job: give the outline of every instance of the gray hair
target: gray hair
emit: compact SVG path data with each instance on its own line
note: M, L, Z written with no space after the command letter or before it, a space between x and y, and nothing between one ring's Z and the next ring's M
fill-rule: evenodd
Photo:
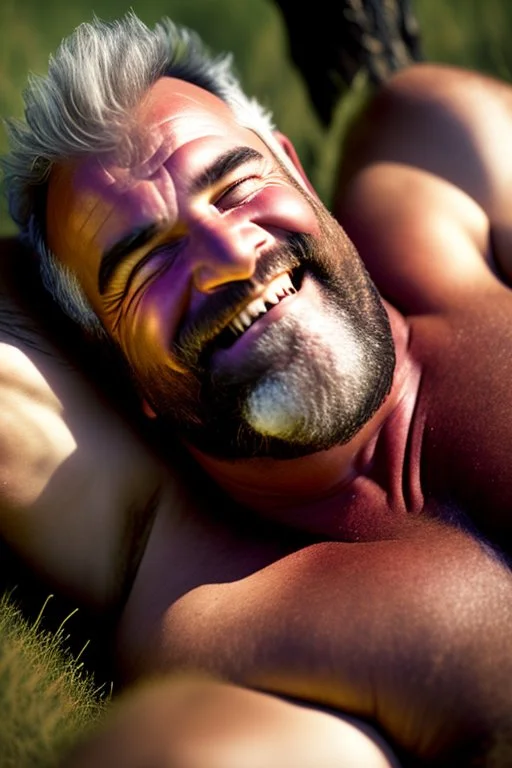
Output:
M11 151L2 161L11 216L20 229L20 237L39 253L42 282L68 315L90 332L103 334L102 325L92 309L73 272L60 263L45 242L45 226L47 182L55 162L82 156L112 152L124 142L133 110L153 83L163 76L175 77L199 86L221 98L230 108L239 124L254 131L279 156L280 148L272 133L274 126L270 114L255 100L246 95L233 71L231 54L212 56L196 33L165 18L150 29L132 11L114 23L97 20L82 24L68 37L64 39L50 60L47 76L30 76L24 93L25 121L10 120L6 125Z

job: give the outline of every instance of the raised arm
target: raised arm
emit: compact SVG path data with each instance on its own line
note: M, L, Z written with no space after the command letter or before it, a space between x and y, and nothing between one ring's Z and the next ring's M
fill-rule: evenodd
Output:
M72 336L66 352L65 320L55 326L50 306L30 284L27 256L13 239L2 243L0 285L0 534L32 570L48 581L49 588L69 594L79 603L86 602L98 608L107 608L120 599L144 545L164 485L162 469L136 434L73 362Z
M511 224L509 194L512 166L511 153L507 152L512 128L512 90L510 86L479 74L433 64L420 64L401 71L384 85L354 129L344 154L334 211L355 241L379 287L388 298L408 313L443 309L467 298L468 291L493 289L497 274L510 280L512 276L512 261L510 245Z

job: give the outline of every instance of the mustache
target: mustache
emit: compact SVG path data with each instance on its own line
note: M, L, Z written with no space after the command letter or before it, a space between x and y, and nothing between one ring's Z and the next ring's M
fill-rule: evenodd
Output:
M236 315L250 302L266 283L281 272L294 270L313 260L314 244L312 236L294 233L287 236L285 243L263 253L259 256L254 273L250 279L230 282L223 288L207 296L195 312L186 318L183 324L178 330L177 337L173 347L173 354L178 361L190 369L200 368L202 359L214 340Z

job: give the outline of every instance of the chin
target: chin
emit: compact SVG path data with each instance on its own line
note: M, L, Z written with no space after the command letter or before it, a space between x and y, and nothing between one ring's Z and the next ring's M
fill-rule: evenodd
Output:
M217 384L212 391L209 386L203 387L199 406L187 411L169 411L169 399L163 398L155 409L158 415L158 428L163 437L170 431L200 451L215 458L233 461L255 458L292 459L327 450L347 443L366 425L386 399L392 384L394 358L386 355L385 364L373 357L371 366L363 359L353 375L340 371L333 360L337 355L323 353L312 360L310 356L307 361L298 354L291 365L281 367L244 384L231 382L221 387Z
M199 413L201 418L184 419L168 412L163 402L159 412L166 427L176 430L186 442L212 457L231 461L254 458L292 459L327 450L350 441L372 417L384 401L391 387L394 367L393 347L371 339L366 332L360 340L343 322L343 328L333 319L332 332L322 339L312 339L311 334L293 322L270 331L261 339L261 354L242 382L239 377L218 376L207 381L201 389Z

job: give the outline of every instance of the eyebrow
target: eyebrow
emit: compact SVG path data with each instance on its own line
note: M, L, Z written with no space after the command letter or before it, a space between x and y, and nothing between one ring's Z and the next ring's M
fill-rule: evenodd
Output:
M162 221L134 228L111 247L107 249L101 258L98 276L98 287L100 295L104 294L118 266L137 249L141 248L153 239L163 226ZM255 149L245 146L239 146L230 149L219 156L191 182L189 190L190 195L197 195L217 184L227 175L243 165L256 160L260 161L264 159L263 155Z
M227 175L241 166L249 162L257 160L260 161L264 159L262 154L255 149L245 146L239 146L230 149L223 153L196 178L192 183L190 188L191 194L196 195L217 184Z

